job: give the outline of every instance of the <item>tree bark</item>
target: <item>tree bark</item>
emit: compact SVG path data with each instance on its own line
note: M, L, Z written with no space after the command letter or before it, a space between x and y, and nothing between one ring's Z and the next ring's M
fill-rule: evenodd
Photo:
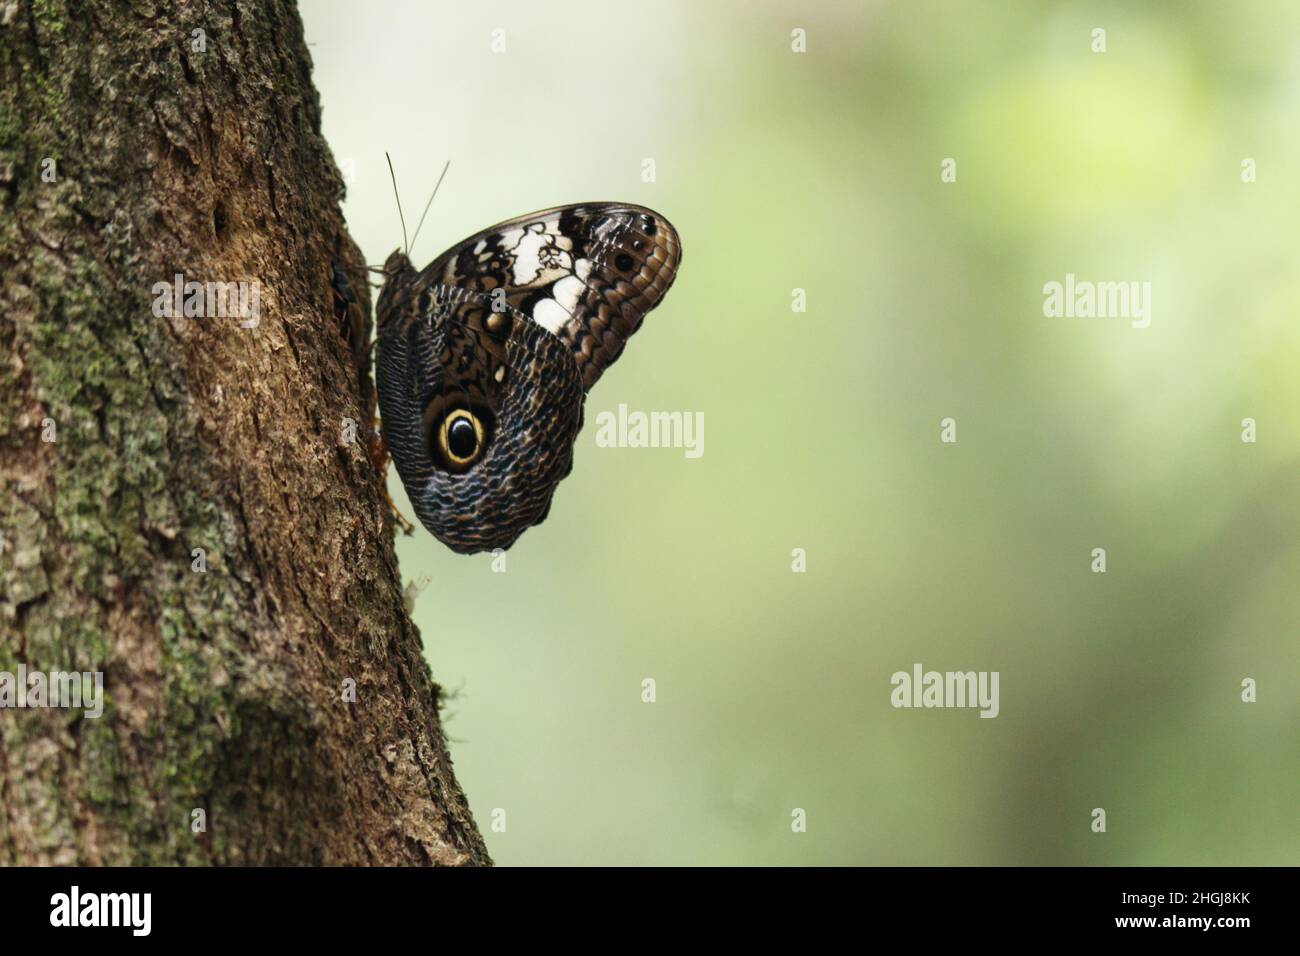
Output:
M369 292L361 256L347 234L339 207L343 184L324 139L300 21L291 0L242 3L0 0L0 672L103 672L105 706L98 719L81 709L0 708L0 864L482 864L491 862L452 771L438 717L437 691L405 609L381 475L370 462ZM181 273L187 282L245 282L260 292L257 314L170 316L158 290Z

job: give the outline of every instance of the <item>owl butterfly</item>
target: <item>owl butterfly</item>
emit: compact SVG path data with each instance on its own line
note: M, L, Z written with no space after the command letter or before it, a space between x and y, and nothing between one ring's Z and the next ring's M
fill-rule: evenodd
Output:
M400 249L387 258L377 309L376 379L384 438L413 507L423 526L454 551L466 553L510 547L527 528L546 519L557 484L570 472L586 395L672 285L682 256L677 232L663 216L640 206L611 203L586 203L553 208L502 222L460 242L418 272Z

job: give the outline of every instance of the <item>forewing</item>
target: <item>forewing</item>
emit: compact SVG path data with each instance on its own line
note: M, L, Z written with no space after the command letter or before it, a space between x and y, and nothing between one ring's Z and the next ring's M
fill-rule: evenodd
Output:
M420 275L426 288L441 286L473 293L474 303L485 303L489 311L525 318L552 333L569 347L578 365L585 390L619 357L627 340L640 326L646 314L661 302L676 276L682 250L676 230L663 216L643 207L625 204L595 203L559 207L508 220L465 240L438 258Z

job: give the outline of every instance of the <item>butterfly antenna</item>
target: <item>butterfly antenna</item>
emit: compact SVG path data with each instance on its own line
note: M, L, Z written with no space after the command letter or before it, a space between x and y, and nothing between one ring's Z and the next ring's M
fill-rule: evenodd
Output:
M404 246L404 254L409 257L409 244L407 241L407 234L401 207L392 164L390 155L385 151L385 155L390 171L390 176L393 185L395 198L399 214L399 218L402 227Z
M426 205L418 223L414 234L411 240L412 246L417 239L428 211L445 176L450 164L449 159L445 164L433 191Z

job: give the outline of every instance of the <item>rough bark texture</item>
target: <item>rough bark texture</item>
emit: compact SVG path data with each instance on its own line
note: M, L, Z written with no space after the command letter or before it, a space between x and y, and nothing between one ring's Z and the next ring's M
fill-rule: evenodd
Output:
M0 864L380 864L487 863L487 853L452 772L437 714L437 692L403 603L390 515L365 448L370 386L355 357L369 334L369 295L362 262L339 213L342 182L320 131L319 108L297 11L288 1L179 3L0 0L0 671L103 671L107 709L95 720L74 709L0 709ZM190 281L260 282L260 313L253 329L233 317L155 317L155 286L178 273ZM195 548L205 551L207 573L195 572ZM195 809L206 813L206 832L194 832ZM347 419L357 423L359 442L346 441Z

